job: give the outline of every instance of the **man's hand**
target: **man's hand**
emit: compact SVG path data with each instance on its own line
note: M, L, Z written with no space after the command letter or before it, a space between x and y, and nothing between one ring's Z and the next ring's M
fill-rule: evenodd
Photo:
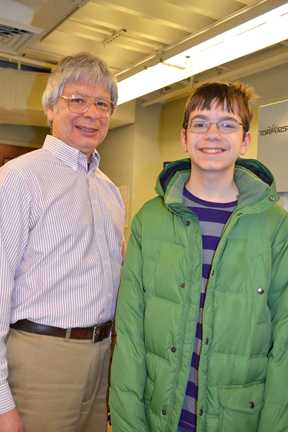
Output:
M24 426L18 412L16 408L13 409L5 413L0 415L0 432L24 432Z

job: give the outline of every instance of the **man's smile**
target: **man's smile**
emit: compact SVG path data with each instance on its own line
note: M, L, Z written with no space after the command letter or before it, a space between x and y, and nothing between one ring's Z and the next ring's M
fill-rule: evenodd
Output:
M76 126L76 128L81 130L85 132L95 132L98 130L95 128L89 128L80 126Z

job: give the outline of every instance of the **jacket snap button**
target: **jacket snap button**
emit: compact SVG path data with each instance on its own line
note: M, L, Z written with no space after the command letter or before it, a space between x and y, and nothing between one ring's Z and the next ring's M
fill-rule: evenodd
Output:
M187 221L185 223L186 226L189 226L191 224L189 223L191 222Z
M252 410L253 409L255 405L253 404L255 403L251 402L250 401L249 406Z
M200 416L202 416L203 412L202 408L201 410L200 408L199 415Z
M205 342L205 345L208 345L208 339L206 337L204 344Z
M271 201L274 201L275 199L275 195L274 197L273 195L269 197L270 202Z
M174 354L176 351L177 350L173 347L172 346L171 350Z
M146 292L146 289L143 285L143 292Z
M257 292L260 294L263 294L264 293L264 289L262 288L258 288Z
M185 288L185 284L183 283L181 283L180 287L183 288Z
M162 414L165 415L166 415L166 410L162 410Z

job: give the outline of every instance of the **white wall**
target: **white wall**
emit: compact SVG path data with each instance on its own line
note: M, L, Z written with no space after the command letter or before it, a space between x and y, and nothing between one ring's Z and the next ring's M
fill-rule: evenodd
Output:
M43 127L29 126L25 126L6 124L0 124L0 143L5 144L26 147L30 147L37 148L42 147L43 143L45 139L46 135L50 133L50 128Z
M140 101L137 101L136 108L136 121L134 124L111 130L104 141L98 148L99 153L101 158L100 163L100 168L118 187L127 186L130 188L130 198L128 220L128 226L125 230L125 238L128 240L132 218L146 201L156 196L154 189L157 177L162 168L161 141L161 123L160 116L162 108L159 104L149 108L143 108Z

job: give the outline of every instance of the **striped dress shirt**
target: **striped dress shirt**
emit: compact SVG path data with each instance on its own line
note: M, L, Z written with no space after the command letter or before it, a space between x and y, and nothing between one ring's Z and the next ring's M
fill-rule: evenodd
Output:
M5 338L9 330L9 324L18 320L27 319L37 323L65 328L90 326L112 319L114 315L122 261L121 250L123 246L124 209L121 197L117 188L98 168L100 158L96 150L92 155L88 170L87 157L78 150L53 137L48 135L42 148L15 159L2 167L0 173L0 309L0 414L9 411L15 406L7 381L7 368Z
M195 213L199 221L201 229L203 249L202 281L199 311L190 372L183 406L180 418L179 425L185 432L196 432L197 416L198 380L198 370L202 345L202 333L203 311L207 286L213 257L219 241L221 234L226 223L232 212L237 205L237 201L229 203L217 203L204 201L194 196L184 186L183 199L183 205Z

